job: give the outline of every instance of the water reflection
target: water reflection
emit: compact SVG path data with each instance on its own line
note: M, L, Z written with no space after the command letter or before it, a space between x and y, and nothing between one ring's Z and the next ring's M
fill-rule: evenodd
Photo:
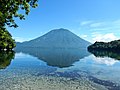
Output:
M58 88L62 90L68 90L72 88L74 88L71 90L79 90L77 89L84 90L120 90L120 74L119 76L120 68L120 64L118 60L115 60L111 58L108 61L108 57L99 55L97 59L94 55L89 54L86 49L80 49L60 48L17 48L16 51L15 59L13 60L11 64L8 68L4 70L0 70L0 79L1 77L0 84L0 90L6 90L9 85L10 89L15 90L20 88L21 90L28 89L30 88L34 90L39 90L40 88L44 88L40 90L48 90L53 86L52 90ZM4 54L0 54L0 57L6 56L7 57L11 54L7 52L4 52ZM113 64L115 63L112 62L117 61L118 61L114 66ZM61 87L67 87L66 89L62 89ZM107 64L109 65L104 65L103 63ZM45 88L49 86L51 87L49 88ZM75 65L71 67L70 68L71 65ZM52 67L52 66L56 66L57 67ZM63 68L63 67L67 67L68 68ZM1 61L4 60L3 58ZM12 86L17 85L14 87ZM4 83L1 82L5 81L4 82ZM8 53L7 55L5 54ZM105 58L100 58L103 57ZM48 65L45 64L47 63ZM57 68L60 67L62 68Z
M92 50L88 51L92 53L93 54L95 55L93 56L99 57L103 57L101 58L108 57L112 58L116 60L120 60L120 52L115 52L102 50L98 51L96 50Z
M0 69L5 69L6 67L10 65L11 61L14 57L15 56L15 52L13 51L0 51Z
M44 60L42 61L47 62L47 65L52 66L60 67L60 68L72 66L73 63L80 60L81 59L91 54L85 49L79 49L63 48L43 48L45 49L41 48L28 48L20 49L22 48L18 48L17 47L16 52L21 52L32 55L32 56L36 57L41 60Z

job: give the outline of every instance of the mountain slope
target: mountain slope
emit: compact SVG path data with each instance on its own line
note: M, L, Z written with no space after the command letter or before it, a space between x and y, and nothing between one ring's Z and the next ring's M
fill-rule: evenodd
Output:
M82 39L73 33L66 29L56 29L54 30L53 30L40 37L37 38L30 41L25 42L21 43L17 43L17 46L28 47L60 47L75 48L85 48L91 44L89 42Z

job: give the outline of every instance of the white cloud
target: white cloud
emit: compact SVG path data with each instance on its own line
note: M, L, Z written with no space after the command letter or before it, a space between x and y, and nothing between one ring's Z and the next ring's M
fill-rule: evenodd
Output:
M98 41L108 42L113 40L117 40L118 39L114 34L114 33L101 34L99 33L93 33L92 36L92 40L93 42Z
M83 33L87 35L87 37L83 35L80 35L80 37L84 37L82 38L86 39L92 43L94 43L96 41L101 41L108 42L114 40L116 40L120 38L119 31L120 33L120 19L116 20L106 21L97 21L93 20L89 21L84 21L79 24L81 25L80 28L81 32L85 32Z
M112 21L105 21L107 22L103 21L99 22L95 22L91 23L88 27L90 27L88 28L94 31L99 30L99 31L104 30L110 31L111 30L117 31L120 30L120 20L114 20Z
M87 21L82 21L80 24L81 28L84 29L92 31L104 31L102 30L108 31L112 30L116 31L120 31L120 19L116 20L106 21L95 21L93 20L89 21L91 20Z
M98 27L90 29L90 31L110 31L111 29L111 27Z
M100 27L104 25L105 24L101 22L98 22L90 24L90 27L93 28Z
M92 23L94 21L84 21L79 24L82 26L87 25Z
M116 25L120 25L120 20L115 20L113 23Z

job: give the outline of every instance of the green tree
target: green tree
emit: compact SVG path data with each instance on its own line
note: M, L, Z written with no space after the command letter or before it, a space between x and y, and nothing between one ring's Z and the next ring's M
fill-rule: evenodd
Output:
M2 29L2 31L0 28L0 50L5 50L3 49L12 50L12 48L16 47L15 46L15 40L11 38L13 37L11 35L6 29Z
M15 22L14 17L18 17L19 19L24 20L25 19L25 15L28 15L30 11L30 6L34 8L38 5L35 3L39 0L0 0L0 27L2 28L6 25L10 26L11 27L17 27L17 24ZM23 14L19 13L20 10L24 10L25 12L25 14L21 13Z
M38 6L37 5L38 0L0 0L0 35L1 33L0 39L3 39L3 37L5 41L1 40L3 41L0 41L0 49L2 46L3 50L4 48L9 49L14 48L14 40L10 37L12 37L8 31L7 32L6 26L12 27L16 27L14 28L18 27L18 26L15 21L14 19L17 18L21 19L19 20L23 20L25 19L25 15L28 15L30 11L30 7L34 8ZM23 11L25 12L24 14L19 12ZM10 43L10 45L7 44ZM12 47L10 46L13 45ZM7 34L7 38L6 36ZM7 40L9 41L6 41Z

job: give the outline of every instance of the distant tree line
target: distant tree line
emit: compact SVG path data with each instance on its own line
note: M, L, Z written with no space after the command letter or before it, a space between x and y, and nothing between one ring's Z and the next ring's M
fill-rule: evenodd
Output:
M89 46L88 47L89 52L91 50L100 50L98 51L103 50L111 51L120 52L120 40L115 40L113 41L105 43L107 42L96 42L93 44Z

